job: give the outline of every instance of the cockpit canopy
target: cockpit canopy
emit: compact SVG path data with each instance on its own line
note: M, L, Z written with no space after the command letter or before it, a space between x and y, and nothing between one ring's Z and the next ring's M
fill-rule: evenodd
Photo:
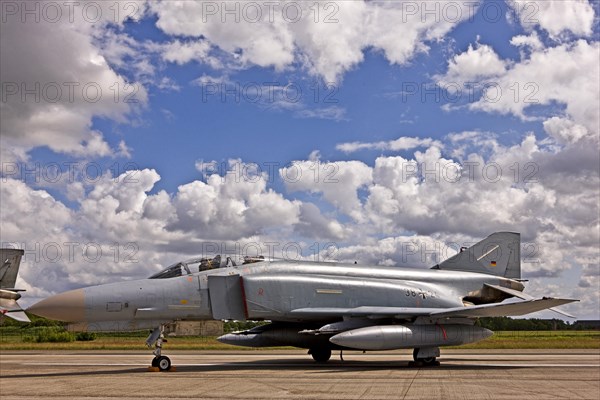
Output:
M149 277L149 279L163 279L192 274L186 264L180 262L174 265L170 266L163 270Z
M177 277L187 275L194 273L218 268L236 266L237 264L232 257L228 256L224 257L217 255L212 258L196 258L176 263L157 273L149 277L149 279L163 279ZM254 257L245 256L242 260L241 264L247 264L264 261L264 256Z

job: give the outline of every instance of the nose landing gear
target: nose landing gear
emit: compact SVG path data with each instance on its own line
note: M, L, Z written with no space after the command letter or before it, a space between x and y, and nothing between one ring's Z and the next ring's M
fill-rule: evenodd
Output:
M168 357L161 354L163 342L164 343L168 342L164 337L164 327L165 326L161 325L151 332L149 336L146 340L146 345L151 348L154 344L155 349L153 352L154 356L155 356L151 363L152 367L158 368L161 371L168 371L172 369L172 365L170 360Z
M171 363L170 359L166 356L156 356L152 361L152 365L153 367L157 367L162 371L167 371L171 369Z

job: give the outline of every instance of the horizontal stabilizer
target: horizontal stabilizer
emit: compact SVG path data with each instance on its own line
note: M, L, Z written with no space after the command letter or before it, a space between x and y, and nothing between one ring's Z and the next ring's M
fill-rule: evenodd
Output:
M488 284L483 284L486 286L491 288L502 292L515 297L526 300L530 300L534 299L534 297L520 291L500 286ZM572 315L558 309L554 308L549 308L549 310L570 318L577 318Z
M18 321L23 322L31 322L27 315L25 313L16 300L12 299L0 298L0 313L2 316L6 316Z
M28 317L24 311L16 311L12 312L8 311L5 315L15 320L20 322L24 322L28 323L32 321L28 318Z
M580 300L551 298L544 298L540 299L534 299L508 303L500 303L486 304L474 306L453 308L434 312L429 315L433 318L464 317L468 318L481 317L517 316L519 316L577 301Z

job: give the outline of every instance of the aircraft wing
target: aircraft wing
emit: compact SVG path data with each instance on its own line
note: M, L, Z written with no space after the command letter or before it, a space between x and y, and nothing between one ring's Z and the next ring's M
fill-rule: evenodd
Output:
M294 316L305 317L341 317L348 316L374 318L372 319L383 318L409 318L417 316L428 316L433 312L447 310L442 308L420 308L398 307L361 306L353 308L337 308L333 307L315 308L308 308L296 309L291 312Z
M299 317L342 317L346 316L365 317L373 319L384 318L395 318L399 319L417 317L430 317L434 319L449 318L457 318L464 317L466 318L522 315L554 307L576 301L571 299L543 298L541 299L528 299L521 301L509 303L496 303L465 307L445 308L419 308L397 307L387 307L365 306L353 308L336 308L332 307L322 308L305 308L293 310L292 314Z
M481 317L516 316L523 315L577 301L572 299L543 298L541 299L532 299L508 303L497 303L487 304L465 307L460 307L452 308L441 311L437 311L430 314L431 318L466 317L466 318Z

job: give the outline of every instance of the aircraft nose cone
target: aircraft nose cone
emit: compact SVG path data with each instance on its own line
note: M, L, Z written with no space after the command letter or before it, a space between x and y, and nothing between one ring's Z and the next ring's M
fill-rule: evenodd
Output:
M85 303L84 289L78 289L76 290L68 291L45 299L28 308L27 311L38 316L60 321L71 322L84 321Z

